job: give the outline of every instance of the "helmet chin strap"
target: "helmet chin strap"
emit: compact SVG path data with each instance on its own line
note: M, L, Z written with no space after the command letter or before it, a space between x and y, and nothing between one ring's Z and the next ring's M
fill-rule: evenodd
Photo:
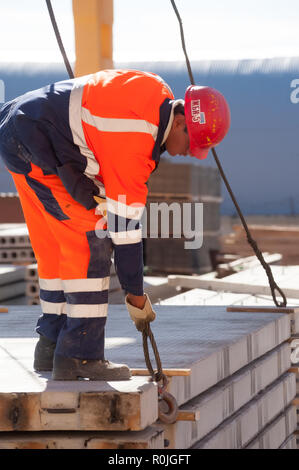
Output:
M254 239L252 237L247 224L243 215L221 165L216 152L215 147L211 148L215 161L220 173L222 178L234 204L241 221L245 230L247 236L247 240L261 264L265 270L267 275L270 287L272 296L274 302L277 307L284 307L288 304L284 293L278 286L275 281L270 267L266 262ZM182 21L174 0L170 0L176 15L179 22L182 46L184 53L190 81L191 85L195 85L194 79L190 63L186 49L183 26ZM282 302L279 302L276 297L275 290L279 293L283 300Z

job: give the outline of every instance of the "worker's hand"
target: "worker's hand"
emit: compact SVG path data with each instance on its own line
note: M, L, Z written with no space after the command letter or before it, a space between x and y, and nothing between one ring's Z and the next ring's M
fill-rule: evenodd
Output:
M126 301L131 305L140 309L143 309L147 298L145 294L141 296L134 295L129 293L126 297Z
M151 322L155 319L156 315L152 308L150 300L146 293L144 296L142 301L142 296L139 304L140 308L136 307L136 301L134 306L131 302L132 298L140 296L133 296L130 294L128 294L125 299L125 302L131 318L134 322L138 330L142 330L147 322Z
M107 221L107 203L106 199L98 196L93 196L94 199L98 204L96 208L96 214L102 215Z

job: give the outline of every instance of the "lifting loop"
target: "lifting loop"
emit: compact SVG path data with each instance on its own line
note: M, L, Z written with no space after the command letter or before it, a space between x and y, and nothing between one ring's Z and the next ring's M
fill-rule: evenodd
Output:
M152 332L150 326L149 322L143 322L143 328L139 330L142 332L143 342L144 355L146 364L152 378L152 380L158 383L158 401L159 399L158 408L159 412L158 415L160 420L165 423L168 424L174 423L176 420L178 412L178 406L175 397L166 391L166 388L168 384L168 380L166 376L163 372L160 358L156 343ZM148 337L151 343L155 358L157 366L157 371L155 372L152 366L149 354L148 345ZM159 384L160 381L163 384Z
M175 399L171 394L167 392L163 392L160 396L159 398L158 407L158 414L159 418L163 423L167 424L171 424L175 423L177 418L178 412L178 407L177 403Z

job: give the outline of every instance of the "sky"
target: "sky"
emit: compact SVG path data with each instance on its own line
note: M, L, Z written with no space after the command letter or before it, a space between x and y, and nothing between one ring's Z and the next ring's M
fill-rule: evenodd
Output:
M216 0L212 2L199 0L175 0L183 22L187 49L191 60L210 59L230 59L288 57L299 55L299 0L293 0ZM114 0L113 51L114 62L139 61L163 61L184 60L180 39L178 22L169 0ZM0 16L1 20L0 39L0 62L62 62L47 11L46 2L42 0L0 0ZM74 30L71 0L52 0L52 4L61 33L65 48L71 62L75 61Z

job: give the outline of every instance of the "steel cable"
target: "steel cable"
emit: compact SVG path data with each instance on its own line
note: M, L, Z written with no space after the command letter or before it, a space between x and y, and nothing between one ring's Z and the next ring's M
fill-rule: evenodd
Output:
M230 185L226 177L223 169L218 158L215 148L212 148L212 153L220 173L227 189L235 206L237 211L246 233L248 242L251 246L255 254L259 260L266 272L268 279L273 300L276 306L283 307L287 306L287 301L285 296L282 290L278 286L275 281L273 277L272 271L268 263L264 259L263 255L259 249L256 241L252 238L251 234L241 210L234 195ZM195 85L194 79L190 63L186 49L183 26L182 21L174 0L170 0L176 15L179 22L182 46L186 60L187 67L190 81L191 85ZM277 300L275 292L276 290L279 292L283 300L281 303Z

